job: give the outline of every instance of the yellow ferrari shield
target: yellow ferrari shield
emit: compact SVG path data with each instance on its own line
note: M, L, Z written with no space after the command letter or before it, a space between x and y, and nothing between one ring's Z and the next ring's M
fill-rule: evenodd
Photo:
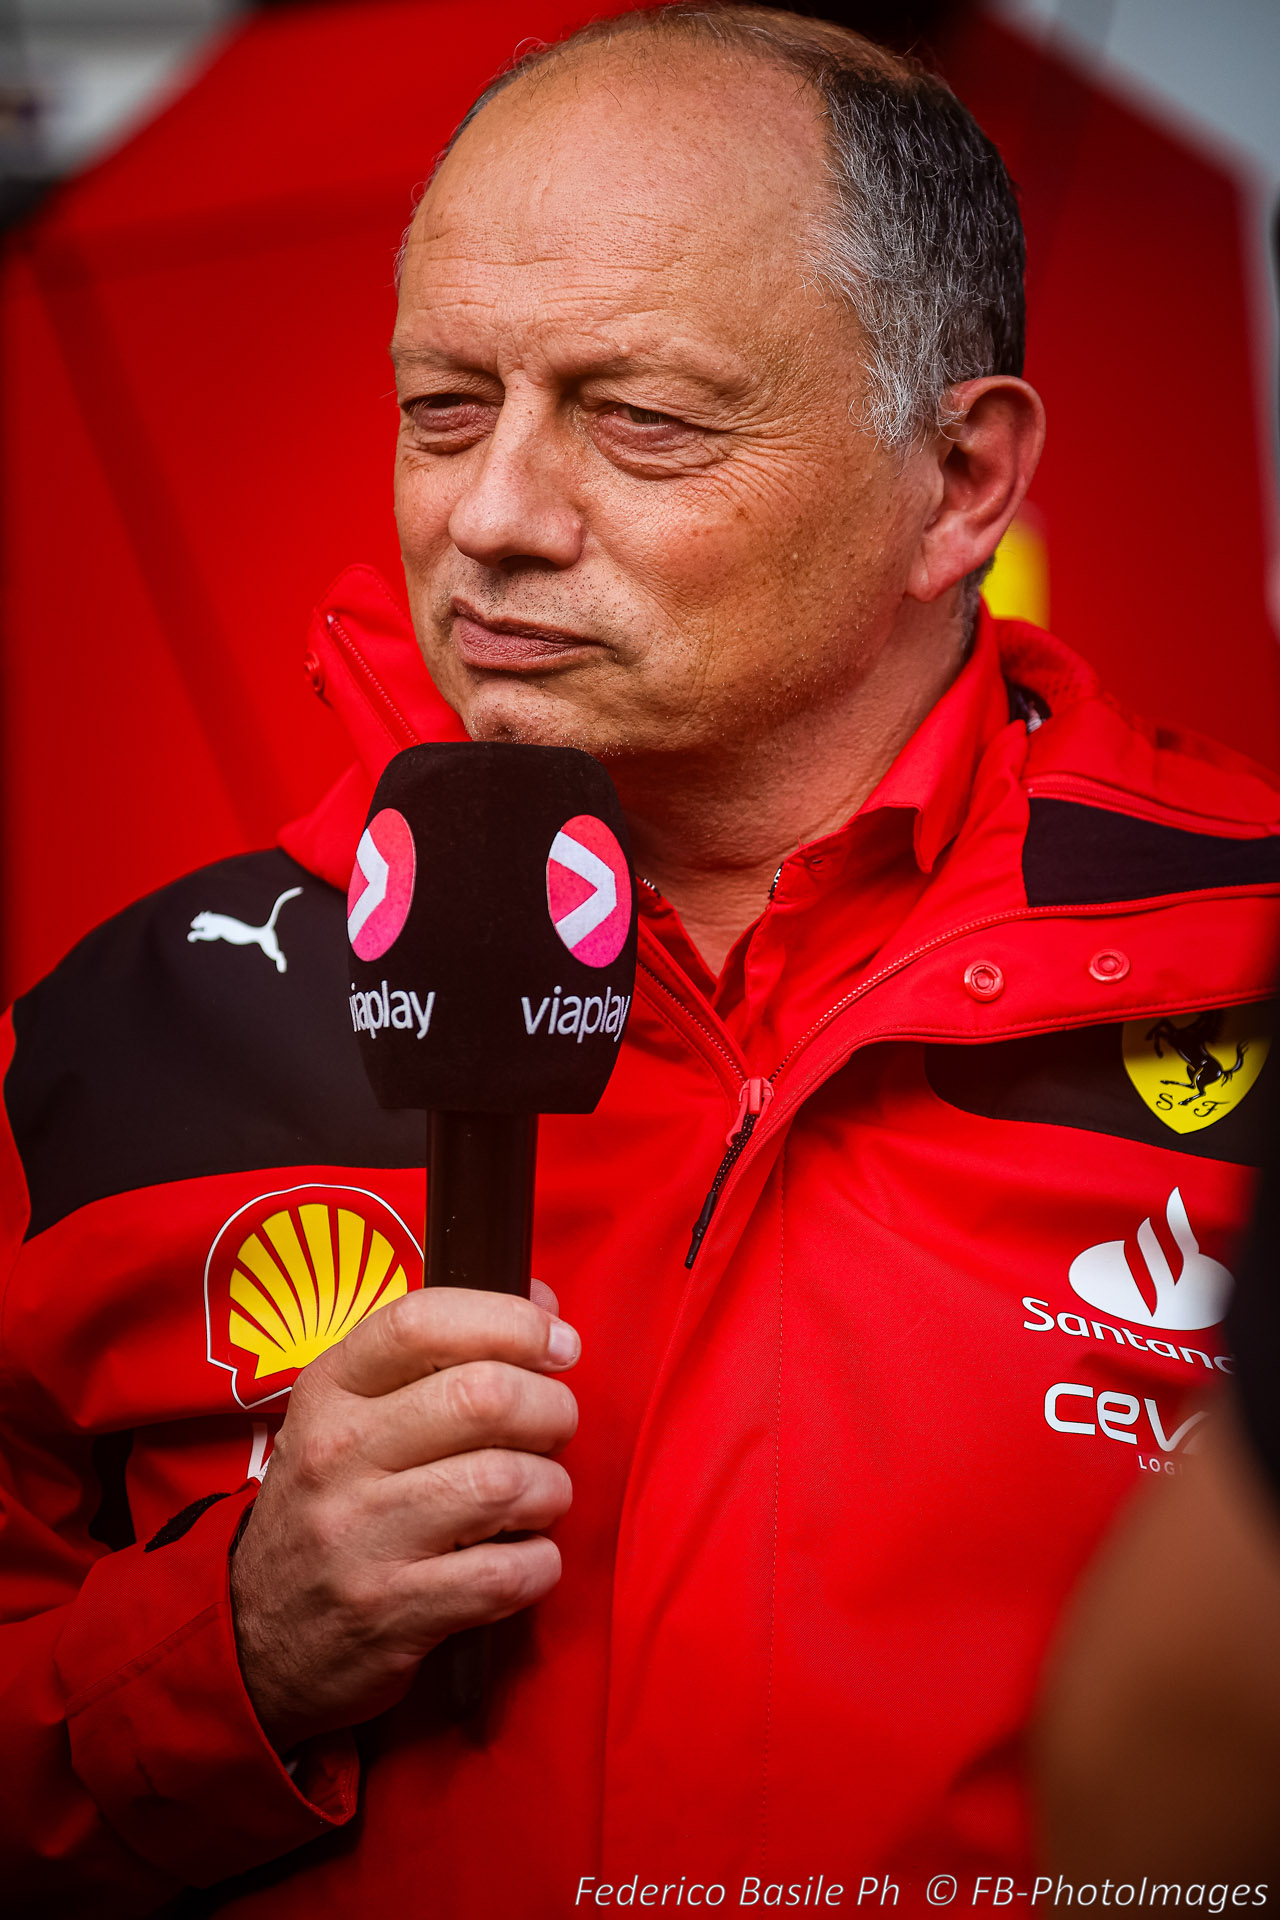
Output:
M1123 1057L1127 1075L1145 1105L1171 1130L1183 1135L1214 1124L1239 1105L1257 1080L1270 1048L1269 1008L1256 1005L1126 1022L1123 1028Z

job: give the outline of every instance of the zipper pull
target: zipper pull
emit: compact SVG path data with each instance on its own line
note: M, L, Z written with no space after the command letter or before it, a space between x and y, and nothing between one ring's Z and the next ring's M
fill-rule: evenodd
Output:
M726 1136L726 1145L733 1146L744 1128L748 1115L758 1119L773 1098L774 1091L771 1081L763 1078L749 1078L744 1082L740 1095L737 1113L732 1127Z
M726 1137L727 1151L717 1171L698 1218L693 1228L691 1241L685 1262L686 1268L691 1268L708 1228L724 1184L745 1147L761 1115L773 1098L774 1089L770 1079L750 1078L743 1084L734 1126Z

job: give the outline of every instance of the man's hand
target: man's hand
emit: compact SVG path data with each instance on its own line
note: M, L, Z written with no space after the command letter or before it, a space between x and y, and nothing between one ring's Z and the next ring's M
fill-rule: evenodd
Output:
M231 1586L241 1670L259 1721L279 1752L311 1735L362 1721L393 1705L407 1689L423 1657L448 1633L505 1617L541 1598L560 1578L559 1550L545 1537L505 1541L492 1536L540 1530L561 1517L572 1501L565 1469L546 1457L573 1437L578 1413L571 1390L551 1375L576 1363L579 1336L557 1316L551 1291L535 1282L535 1300L454 1288L416 1291L376 1312L300 1375L261 1490L232 1563Z

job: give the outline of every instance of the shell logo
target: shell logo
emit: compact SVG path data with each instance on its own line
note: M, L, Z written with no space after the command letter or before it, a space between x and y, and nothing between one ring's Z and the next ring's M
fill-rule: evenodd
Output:
M258 1196L224 1222L210 1249L204 1272L208 1361L233 1373L232 1391L238 1404L248 1409L288 1393L302 1368L338 1342L373 1311L423 1284L422 1251L400 1217L376 1195L360 1189L325 1185L306 1185Z

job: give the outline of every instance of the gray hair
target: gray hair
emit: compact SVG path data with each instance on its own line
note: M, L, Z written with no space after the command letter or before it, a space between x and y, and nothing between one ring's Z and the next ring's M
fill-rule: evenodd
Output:
M865 423L885 446L905 448L955 421L948 392L957 382L990 374L1021 374L1023 365L1025 244L1014 188L997 150L946 84L916 61L887 52L849 29L760 6L674 4L595 21L551 46L538 45L517 58L474 102L444 152L488 102L511 84L593 45L616 49L630 41L696 40L728 51L762 56L797 74L812 89L827 130L833 202L816 235L809 263L816 279L851 307L864 334L868 388Z

